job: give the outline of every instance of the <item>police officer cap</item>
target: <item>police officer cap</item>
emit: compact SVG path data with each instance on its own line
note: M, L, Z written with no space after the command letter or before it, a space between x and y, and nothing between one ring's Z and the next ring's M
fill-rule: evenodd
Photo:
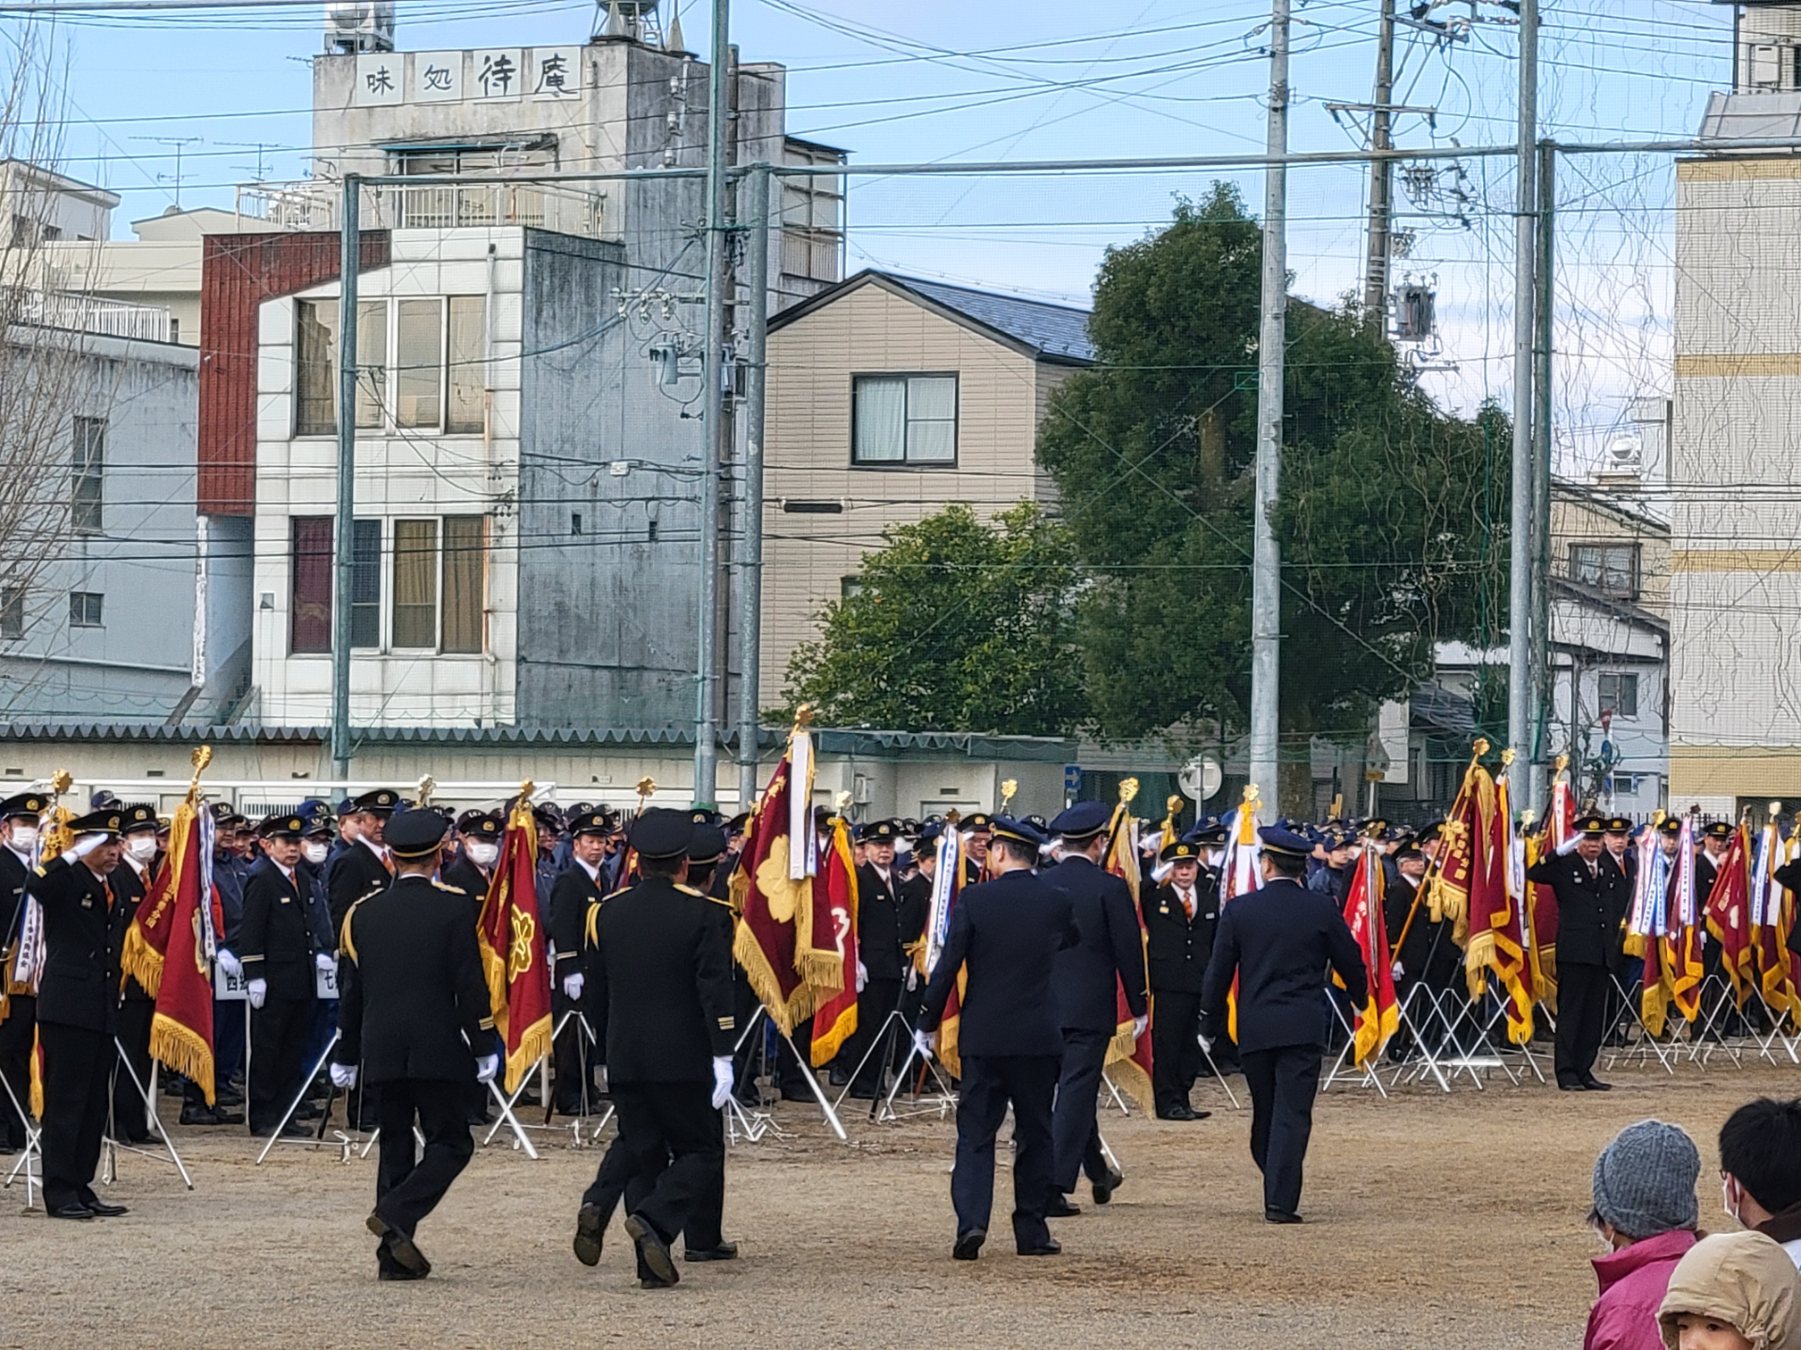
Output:
M1187 842L1205 845L1214 845L1223 844L1227 837L1227 829L1223 821L1215 815L1201 816L1182 838Z
M539 828L554 833L562 833L565 827L564 817L555 805L550 803L541 803L533 807L534 818Z
M1047 841L1045 836L1027 822L1004 815L990 819L987 827L993 839L1012 841L1036 849L1042 847Z
M1079 841L1091 838L1101 833L1107 826L1113 812L1106 804L1098 801L1086 801L1070 806L1051 820L1049 827L1052 834L1071 841Z
M120 834L124 821L124 813L121 808L114 806L92 811L71 821L70 828L74 835L99 834L116 838Z
M1573 823L1573 827L1578 833L1592 837L1599 837L1607 831L1607 821L1605 817L1592 813L1577 817Z
M1682 819L1677 816L1668 816L1657 826L1658 832L1666 837L1675 838L1680 836L1682 828Z
M893 844L900 836L896 821L890 820L882 820L869 823L864 829L863 838L865 842Z
M1373 840L1382 841L1389 838L1391 827L1387 819L1373 818L1363 823L1362 830L1365 836Z
M256 833L264 839L282 839L297 840L302 836L305 826L305 820L298 811L284 811L270 814L257 824Z
M306 836L336 833L336 820L329 806L325 802L312 801L307 803L303 803L299 813L303 821L302 834Z
M725 827L729 836L744 833L750 819L750 813L742 812L730 818Z
M351 812L368 812L383 814L395 812L401 805L399 795L393 790L382 788L368 791L350 800L350 808Z
M1442 817L1433 819L1421 827L1416 836L1416 843L1423 844L1439 839L1442 835L1445 822Z
M406 860L426 858L436 851L445 836L448 826L443 817L436 812L422 809L400 810L392 816L384 829L384 840L390 852L395 858Z
M628 836L630 846L643 858L654 860L678 858L685 855L695 832L695 826L688 812L665 808L652 807L642 812L631 824Z
M499 840L504 833L505 825L499 812L479 810L465 813L459 820L458 825L459 833L467 837L482 840Z
M157 814L154 806L141 803L121 806L116 803L113 808L121 814L120 833L125 834L143 830L156 830L158 823Z
M704 866L717 863L726 853L728 841L724 829L714 823L695 823L692 836L687 848L687 855L690 863Z
M614 827L609 814L603 809L592 809L585 812L572 815L567 822L567 831L571 836L592 835L610 835Z
M711 807L696 805L690 808L691 821L697 826L718 824L722 818L719 812Z
M959 820L959 828L965 833L971 834L992 832L994 818L984 812L975 812Z
M1734 827L1730 821L1720 820L1711 822L1706 826L1703 832L1706 837L1721 840L1730 839L1734 832Z
M1198 862L1200 858L1200 845L1193 841L1183 839L1171 843L1163 847L1158 857L1161 862Z
M1305 837L1281 826L1261 827L1257 832L1264 851L1299 859L1303 859L1311 855L1312 845Z
M945 826L942 821L935 821L924 824L921 828L917 842L921 852L935 850L938 842L944 834Z
M1626 834L1632 829L1632 823L1628 818L1616 815L1609 818L1606 825L1607 833Z
M28 792L10 797L0 802L0 820L22 817L38 817L46 808L49 800L42 793Z

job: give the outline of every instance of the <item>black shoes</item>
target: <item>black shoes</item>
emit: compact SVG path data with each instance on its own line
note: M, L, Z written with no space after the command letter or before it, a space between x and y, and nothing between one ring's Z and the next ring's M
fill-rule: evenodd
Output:
M633 1239L642 1267L649 1270L654 1278L666 1286L676 1284L680 1277L668 1244L651 1224L637 1215L629 1215L624 1222L625 1232Z
M953 1259L961 1261L972 1261L977 1259L987 1236L986 1231L981 1228L958 1233L953 1248Z
M1604 1092L1612 1090L1612 1085L1599 1080L1591 1074L1582 1079L1582 1087L1588 1091Z
M1060 1255L1062 1250L1060 1244L1053 1239L1046 1239L1043 1243L1030 1246L1021 1246L1017 1248L1018 1255L1029 1257Z
M1079 1216L1082 1212L1079 1206L1072 1203L1060 1192L1055 1194L1045 1208L1045 1218L1062 1218Z
M591 1268L597 1265L602 1251L603 1231L602 1215L598 1206L584 1203L578 1211L577 1229L573 1243L574 1254L581 1263Z
M180 1114L179 1123L184 1126L244 1125L245 1119L243 1112L226 1111L222 1108L202 1106L184 1106Z
M78 1202L72 1202L46 1210L47 1217L56 1219L73 1220L91 1220L96 1217L95 1212L87 1206Z
M684 1252L684 1259L690 1262L711 1262L733 1260L738 1256L738 1245L731 1241L721 1241L717 1246L705 1249L686 1248Z
M264 1138L275 1136L283 1138L298 1138L303 1139L312 1137L308 1130L291 1120L279 1129L272 1126L251 1127L251 1132L255 1137Z
M1264 1219L1269 1223L1285 1225L1300 1224L1304 1221L1299 1214L1272 1207L1266 1207Z
M1124 1175L1119 1169L1110 1166L1104 1179L1092 1182L1093 1199L1096 1205L1103 1206L1109 1204L1114 1194L1124 1182Z
M380 1239L383 1248L393 1263L413 1278L423 1278L430 1273L431 1265L410 1237L387 1223L377 1212L371 1212L366 1221L366 1227Z
M83 1197L82 1203L94 1216L103 1218L123 1216L129 1212L128 1207L104 1202L95 1197Z

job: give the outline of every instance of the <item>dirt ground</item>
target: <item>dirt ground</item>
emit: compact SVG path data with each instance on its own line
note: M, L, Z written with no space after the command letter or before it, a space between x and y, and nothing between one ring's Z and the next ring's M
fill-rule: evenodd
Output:
M1317 1115L1300 1227L1266 1226L1248 1145L1249 1111L1230 1111L1216 1085L1199 1085L1194 1100L1216 1114L1195 1125L1108 1114L1102 1126L1128 1177L1113 1204L1060 1221L1061 1258L1020 1259L1006 1239L1007 1176L997 1186L996 1238L977 1264L952 1262L948 1180L955 1126L935 1117L879 1126L852 1116L850 1146L832 1140L814 1110L795 1104L775 1108L786 1135L732 1150L726 1231L743 1246L738 1262L688 1267L676 1290L638 1290L628 1241L615 1224L598 1270L581 1267L569 1252L575 1206L600 1154L542 1135L540 1162L505 1147L482 1150L419 1235L436 1271L421 1284L379 1284L364 1220L373 1198L373 1162L287 1145L255 1167L256 1142L241 1130L174 1130L196 1185L186 1193L169 1164L125 1154L108 1198L132 1207L127 1217L69 1225L23 1210L18 1188L0 1194L0 1346L104 1344L479 1346L637 1341L715 1346L751 1337L793 1346L938 1344L1262 1347L1521 1347L1577 1344L1592 1292L1595 1240L1584 1226L1594 1154L1620 1126L1651 1115L1683 1124L1702 1147L1702 1226L1722 1224L1713 1140L1723 1116L1751 1095L1801 1093L1801 1070L1762 1066L1665 1076L1660 1069L1613 1069L1614 1093L1570 1094L1498 1083L1446 1097L1409 1088L1387 1102L1339 1088L1323 1096Z

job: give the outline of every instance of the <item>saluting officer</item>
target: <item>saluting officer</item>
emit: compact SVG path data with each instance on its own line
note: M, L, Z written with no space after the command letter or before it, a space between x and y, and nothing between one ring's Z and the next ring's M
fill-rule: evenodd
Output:
M960 894L941 955L928 985L914 1042L927 1058L959 969L967 970L960 1015L961 1078L957 1109L958 1138L951 1187L958 1228L952 1254L956 1260L976 1260L986 1239L993 1201L996 1136L1010 1104L1014 1114L1014 1236L1020 1256L1055 1255L1061 1250L1046 1224L1046 1207L1053 1194L1052 1104L1065 1045L1052 986L1055 958L1080 938L1069 897L1033 872L1044 837L1025 823L1002 816L992 822L987 862L993 878Z
M1118 993L1123 988L1135 1036L1144 1034L1148 1024L1144 946L1137 913L1126 882L1101 868L1111 808L1092 800L1071 806L1049 823L1062 851L1062 860L1043 874L1046 882L1068 895L1080 940L1056 956L1055 980L1064 1044L1054 1115L1055 1160L1054 1190L1047 1207L1049 1217L1073 1216L1081 1211L1066 1199L1083 1173L1090 1179L1096 1204L1106 1204L1124 1178L1102 1150L1097 1120L1098 1093L1107 1053L1118 1026Z
M553 1014L561 1027L554 1046L555 1111L570 1116L585 1115L596 1094L595 1067L599 1060L597 1038L604 1036L604 1027L596 1027L597 1015L605 1016L588 995L588 959L585 938L590 912L603 899L602 867L615 821L605 808L591 808L568 818L570 864L556 876L550 894L550 932L555 951L555 980L553 984ZM582 1015L563 1024L563 1017L572 1010Z
M264 1138L281 1129L285 1135L304 1138L306 1131L292 1120L283 1129L282 1114L301 1086L306 1046L310 1038L318 970L336 965L333 954L317 950L298 866L305 821L298 813L279 812L264 819L257 828L265 853L251 866L244 885L244 911L239 953L251 1012L251 1055L247 1110L250 1132Z
M1218 917L1217 879L1203 871L1200 842L1183 838L1161 849L1158 860L1169 867L1166 883L1145 893L1143 909L1152 1004L1152 1060L1156 1114L1162 1119L1185 1121L1205 1119L1211 1112L1192 1110L1189 1097L1202 1060L1198 1039L1201 991Z
M343 928L344 978L340 996L341 1034L330 1075L338 1088L353 1088L360 1073L379 1089L380 1154L375 1207L365 1224L378 1238L378 1276L384 1280L414 1280L429 1275L430 1265L414 1241L418 1223L434 1209L474 1152L465 1106L472 1082L491 1082L500 1067L490 1000L466 895L433 879L447 823L436 811L408 809L387 821L386 844L397 872L391 885L354 905ZM422 1156L415 1152L415 1119L426 1144Z
M15 980L18 951L25 919L27 881L33 873L41 815L49 801L42 793L28 792L0 800L0 963L0 1002L5 1012L0 1018L0 1077L11 1092L0 1091L0 1155L23 1151L27 1142L27 1122L22 1112L28 1107L30 1064L36 1021L36 988L31 982Z
M150 1037L155 1001L136 979L128 976L123 981L117 1033L120 1058L115 1061L112 1079L113 1126L116 1138L135 1145L147 1142L150 1132L145 1095L149 1090L151 1076ZM121 807L121 860L108 879L117 905L125 912L116 927L121 959L125 936L153 879L151 869L157 854L158 821L154 806L137 804Z
M333 932L341 932L343 921L349 910L357 901L386 887L392 878L384 837L385 825L398 807L399 795L390 789L375 789L350 800L348 812L340 819L340 830L348 842L328 863L327 880Z
M667 1287L680 1278L669 1246L702 1207L722 1165L723 1137L717 1113L731 1095L735 1020L732 1007L729 945L720 904L685 884L694 824L687 812L650 807L633 820L628 840L638 856L640 882L607 898L594 915L592 975L596 994L607 1008L607 1065L627 1168L601 1168L582 1198L573 1247L578 1259L590 1266L598 1263L604 1229L623 1195L626 1204L625 1230L635 1243L639 1281L646 1288Z
M1630 901L1625 875L1604 851L1605 818L1590 814L1574 822L1580 838L1572 852L1543 857L1528 873L1529 880L1552 886L1558 906L1556 941L1558 976L1558 1007L1554 1059L1556 1082L1562 1091L1606 1091L1612 1086L1597 1079L1592 1069L1604 1036L1610 966L1621 944L1621 929Z
M118 905L106 879L119 864L123 812L115 807L93 812L70 822L76 842L61 856L48 862L27 889L41 904L46 954L37 1001L38 1034L43 1048L44 1115L42 1137L43 1184L47 1215L54 1218L80 1220L124 1214L125 1207L100 1201L92 1188L108 1111L119 993L118 954L124 909Z
M1301 884L1312 845L1307 838L1280 827L1260 828L1262 886L1223 907L1203 988L1203 1015L1211 1036L1225 1026L1227 997L1238 977L1237 1023L1239 1052L1253 1104L1250 1151L1264 1178L1265 1219L1274 1224L1298 1224L1303 1170L1327 1029L1326 970L1336 971L1353 1006L1362 1006L1367 996L1367 975L1360 951L1334 899Z

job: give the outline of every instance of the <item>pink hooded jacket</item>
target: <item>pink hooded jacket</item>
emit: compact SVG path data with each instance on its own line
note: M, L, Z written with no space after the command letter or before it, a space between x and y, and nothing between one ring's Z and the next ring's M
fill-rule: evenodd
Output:
M1592 1260L1601 1290L1589 1318L1582 1350L1665 1350L1657 1315L1677 1264L1698 1239L1696 1232L1679 1228L1645 1239Z

